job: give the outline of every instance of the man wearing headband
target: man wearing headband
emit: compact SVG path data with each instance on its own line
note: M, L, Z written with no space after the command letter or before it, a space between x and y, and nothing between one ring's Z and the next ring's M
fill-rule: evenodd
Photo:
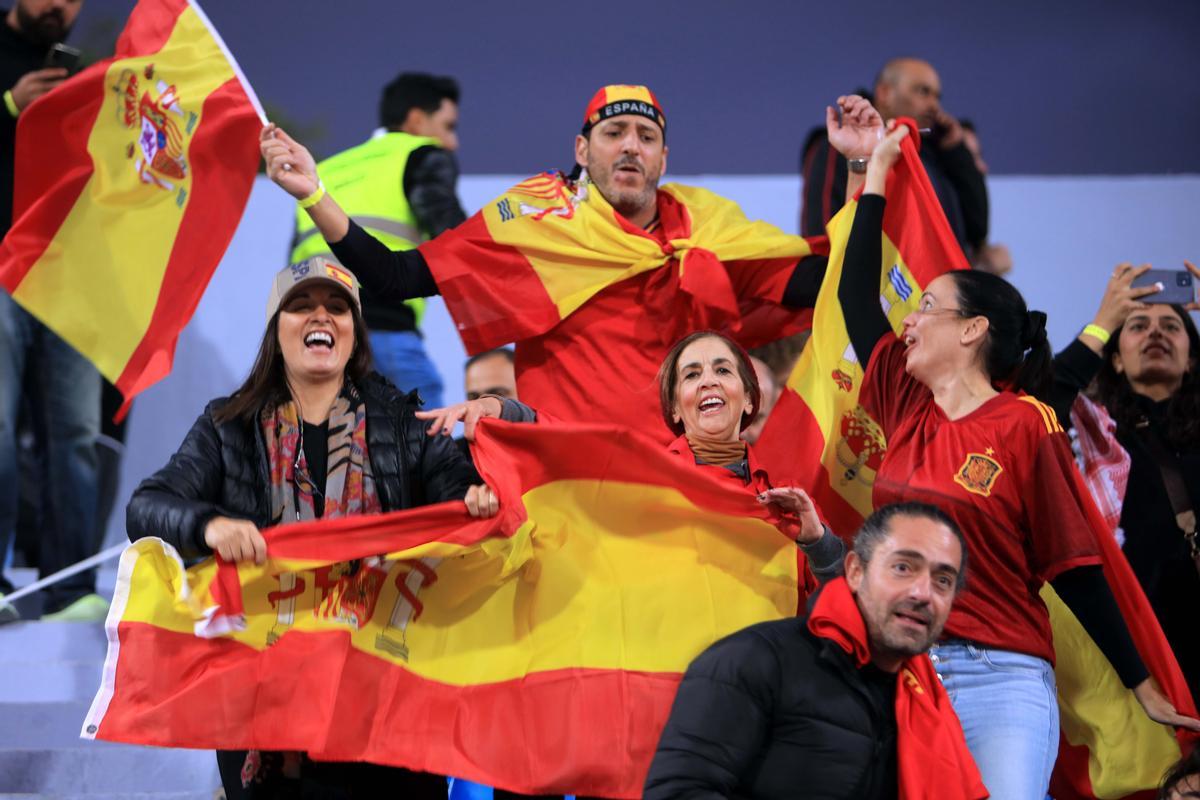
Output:
M521 399L552 418L610 423L634 428L665 444L675 438L660 420L655 374L671 343L696 329L721 329L751 347L800 330L802 317L788 312L812 307L824 272L826 242L787 235L767 223L747 221L736 204L700 188L658 183L667 165L666 116L657 97L645 86L612 85L600 89L587 105L575 144L576 170L570 176L544 172L517 185L461 225L414 250L394 254L352 222L321 186L311 154L272 124L263 129L261 145L269 176L302 204L335 253L377 297L393 302L441 293L467 349L474 354L515 341L517 383ZM596 376L597 363L616 366L601 379Z

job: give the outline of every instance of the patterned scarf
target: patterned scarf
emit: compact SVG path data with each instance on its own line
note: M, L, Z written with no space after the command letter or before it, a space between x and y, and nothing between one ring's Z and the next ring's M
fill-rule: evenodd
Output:
M307 465L302 442L302 424L295 401L262 410L260 421L268 455L271 502L271 526L315 519L314 492L322 492L324 497L323 519L374 513L382 511L368 456L366 436L366 408L356 388L347 380L329 412L327 475L324 488L314 486ZM299 778L304 758L302 753L249 750L243 764L241 776L242 787L248 789L253 784L271 784L281 778Z
M324 488L313 486L302 445L302 425L295 402L290 401L278 407L265 409L260 418L268 455L271 498L271 525L285 524L315 519L314 492L323 493L325 503L323 519L380 512L381 508L368 458L366 436L366 409L356 388L347 382L331 408L329 416L327 474Z

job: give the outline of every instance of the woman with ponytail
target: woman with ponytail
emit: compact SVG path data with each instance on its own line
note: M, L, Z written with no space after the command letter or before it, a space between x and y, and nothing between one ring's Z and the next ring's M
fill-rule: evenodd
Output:
M1179 715L1148 676L1102 572L1089 517L1092 500L1078 479L1067 439L1049 407L1035 398L1051 378L1051 356L1042 312L1030 312L1019 292L1001 278L976 271L951 271L931 281L897 337L878 303L886 179L909 129L894 125L884 139L882 121L862 98L841 98L844 126L836 129L830 113L830 141L852 137L878 142L871 153L837 291L854 349L865 372L859 401L883 429L889 447L872 489L875 508L898 502L929 502L946 512L963 531L973 567L968 587L957 597L941 641L930 654L963 726L966 740L992 798L999 800L1044 799L1059 746L1059 725L1049 615L1037 592L1048 581L1080 620L1152 719L1168 724L1200 727L1200 722ZM914 629L927 623L922 596L913 596L911 605L894 609Z

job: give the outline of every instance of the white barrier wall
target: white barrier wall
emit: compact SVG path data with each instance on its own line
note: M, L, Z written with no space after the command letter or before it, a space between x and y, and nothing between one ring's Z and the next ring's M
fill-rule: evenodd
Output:
M1200 264L1200 175L1172 177L1007 177L990 179L992 240L1010 246L1016 266L1011 278L1032 305L1048 312L1051 343L1060 348L1090 319L1114 264L1120 261L1149 262L1163 268L1180 268L1184 257ZM241 382L253 361L264 326L265 301L272 275L286 263L292 228L293 202L262 177L257 180L242 223L195 314L179 341L172 374L137 399L131 412L118 499L108 530L109 542L124 538L124 507L136 483L166 462L208 400L228 393ZM765 219L791 232L797 228L800 180L795 176L722 176L672 176L680 182L702 185L739 202L749 217ZM447 402L462 400L461 368L465 355L442 303L436 298L430 303L425 322L426 345L445 379ZM463 206L473 211L524 176L467 176L459 181Z

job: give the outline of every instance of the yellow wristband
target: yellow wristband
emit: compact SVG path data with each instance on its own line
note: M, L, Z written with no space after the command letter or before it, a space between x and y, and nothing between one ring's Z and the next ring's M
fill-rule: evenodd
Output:
M314 206L325 197L326 191L322 181L318 181L318 187L313 193L299 201L299 207L302 209L308 209Z
M6 90L3 95L4 103L8 111L13 118L17 118L19 116L20 110L16 104L12 94L11 90Z
M1094 324L1089 324L1083 329L1082 333L1093 337L1100 341L1102 345L1106 345L1109 341L1111 337L1111 333L1098 325Z

